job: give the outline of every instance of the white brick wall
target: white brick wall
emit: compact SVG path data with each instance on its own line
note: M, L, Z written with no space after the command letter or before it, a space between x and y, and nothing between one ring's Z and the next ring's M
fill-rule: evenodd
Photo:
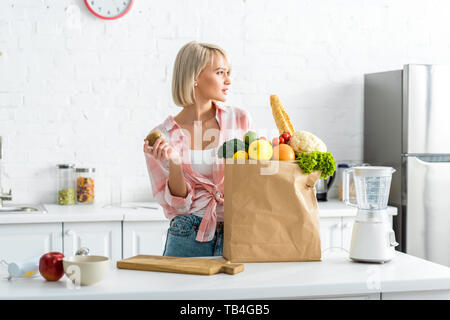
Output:
M0 134L4 139L2 183L6 189L13 188L14 202L55 202L55 164L68 161L97 168L97 199L104 203L110 201L110 188L121 181L123 201L151 200L150 189L141 148L143 138L149 129L180 110L172 104L170 86L173 61L179 48L188 41L195 40L217 43L229 51L233 66L233 83L228 104L248 109L261 133L276 129L269 106L269 95L275 93L279 95L296 128L308 130L322 137L337 160L361 160L362 154L363 73L400 69L405 63L450 63L448 16L450 2L443 0L424 1L416 0L389 1L371 0L362 1L238 0L191 0L135 1L135 6L127 16L115 21L104 21L96 18L86 9L82 0L1 0L0 6Z

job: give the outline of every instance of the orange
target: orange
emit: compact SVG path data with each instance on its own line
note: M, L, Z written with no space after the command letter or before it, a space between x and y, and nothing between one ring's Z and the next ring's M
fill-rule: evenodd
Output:
M292 147L287 144L280 144L274 147L273 148L273 159L276 160L287 161L291 160L295 160L295 153Z

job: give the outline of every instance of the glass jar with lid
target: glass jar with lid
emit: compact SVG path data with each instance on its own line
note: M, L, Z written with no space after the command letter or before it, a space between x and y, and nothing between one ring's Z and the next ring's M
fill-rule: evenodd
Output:
M95 172L95 168L76 168L76 204L93 204L95 195L95 181L94 176Z
M74 181L75 173L75 164L57 164L57 204L62 205L71 205L75 204L75 179Z

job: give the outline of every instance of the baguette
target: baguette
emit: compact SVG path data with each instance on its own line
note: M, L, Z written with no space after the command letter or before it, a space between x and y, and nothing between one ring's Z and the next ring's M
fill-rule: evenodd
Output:
M285 111L277 95L271 95L270 98L270 102L272 110L273 117L274 119L280 135L284 133L284 132L288 132L292 135L295 131L289 117Z

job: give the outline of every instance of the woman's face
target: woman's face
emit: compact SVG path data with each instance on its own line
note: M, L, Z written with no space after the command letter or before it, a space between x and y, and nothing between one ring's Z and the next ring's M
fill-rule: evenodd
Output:
M224 56L220 54L213 55L214 56L212 65L208 64L201 72L196 80L195 93L197 98L201 98L211 100L215 100L225 102L226 100L228 89L231 83L230 76L230 66L227 60Z

